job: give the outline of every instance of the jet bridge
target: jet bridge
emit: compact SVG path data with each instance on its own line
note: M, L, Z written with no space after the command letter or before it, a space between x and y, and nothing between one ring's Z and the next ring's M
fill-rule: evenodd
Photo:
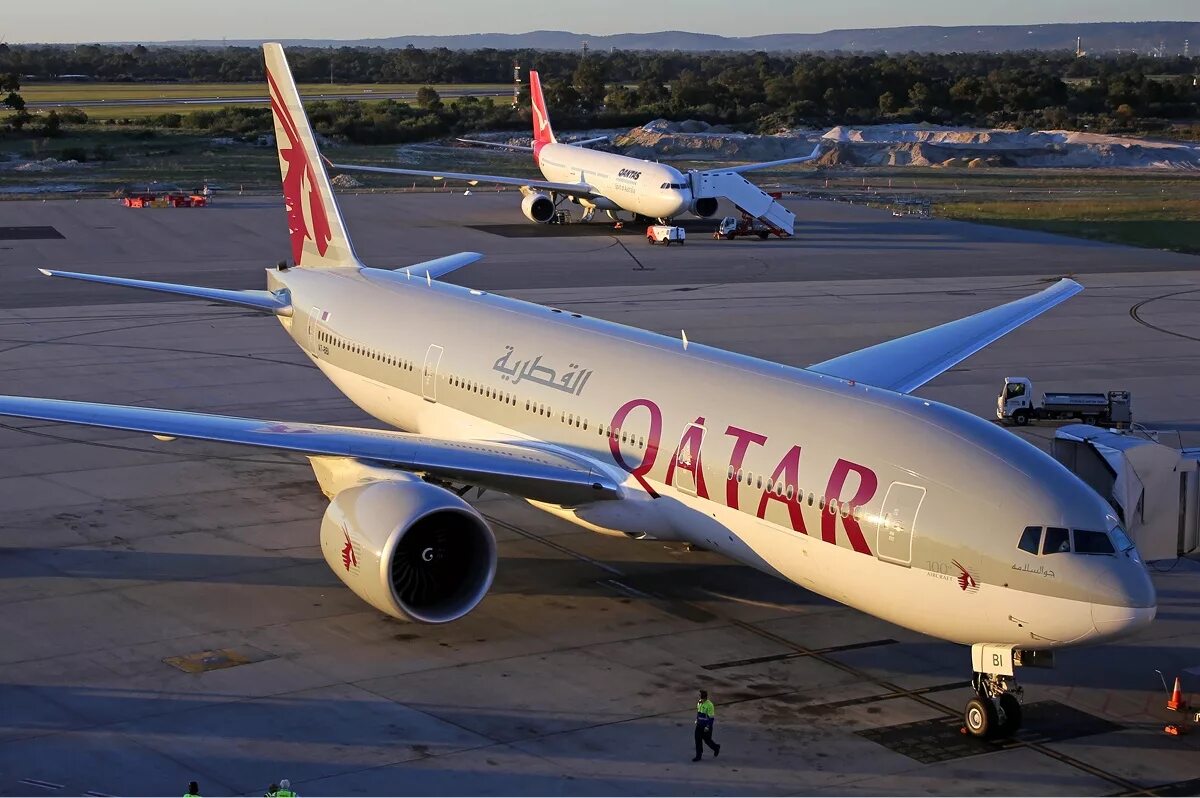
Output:
M1144 558L1149 561L1173 558L1200 552L1200 448L1184 448L1176 431L1112 430L1081 423L1058 428L1053 443L1053 456L1095 490L1111 504Z
M789 236L794 234L795 215L769 194L734 171L699 171L693 170L688 173L692 195L695 199L722 198L729 200L744 213L760 220L778 234Z

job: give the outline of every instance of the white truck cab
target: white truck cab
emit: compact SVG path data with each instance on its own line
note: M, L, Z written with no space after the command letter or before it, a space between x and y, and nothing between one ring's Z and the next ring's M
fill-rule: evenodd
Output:
M1005 377L1003 389L997 399L996 417L1001 420L1014 418L1018 410L1025 410L1024 418L1031 416L1033 388L1032 383L1027 377Z

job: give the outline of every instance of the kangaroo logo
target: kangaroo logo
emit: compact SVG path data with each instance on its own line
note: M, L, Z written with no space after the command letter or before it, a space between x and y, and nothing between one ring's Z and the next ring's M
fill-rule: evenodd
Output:
M270 102L277 125L277 135L280 129L290 145L286 150L280 141L279 154L286 167L282 182L294 262L299 266L302 262L305 239L313 242L319 255L324 255L332 238L328 217L319 190L315 172L306 152L298 129L272 74L268 71L267 75L270 92Z

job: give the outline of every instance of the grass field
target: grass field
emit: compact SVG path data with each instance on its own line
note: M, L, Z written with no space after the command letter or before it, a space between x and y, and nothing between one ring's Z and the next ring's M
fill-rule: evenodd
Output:
M59 83L27 83L22 85L21 94L27 103L55 102L69 104L73 102L159 99L165 100L219 97L232 98L265 96L265 86L262 82L242 83L137 83L63 82ZM405 92L414 92L425 84L299 84L301 95L336 94L359 94L363 95ZM432 88L439 91L446 90L511 91L510 84L432 84Z
M229 104L221 101L249 98L263 98L261 103L237 103L251 107L267 106L264 84L258 83L65 83L31 83L22 86L21 95L30 104L80 105L92 120L138 119L169 113L185 114L200 110L213 110ZM326 95L352 95L365 101L402 93L414 94L423 84L325 84L300 84L301 96L316 98ZM510 87L503 84L436 84L431 87L442 93L468 93L478 96L509 92ZM44 112L51 109L43 107L32 110Z
M818 174L817 186L807 192L815 197L863 202L884 207L916 201L928 203L935 217L1024 228L1109 242L1200 254L1200 179L1190 174L1164 171L999 169L974 170L886 169L832 170Z
M1099 200L1093 199L1035 201L999 201L948 203L935 205L936 215L954 219L1030 229L1115 243L1200 254L1200 199L1149 199L1115 196Z

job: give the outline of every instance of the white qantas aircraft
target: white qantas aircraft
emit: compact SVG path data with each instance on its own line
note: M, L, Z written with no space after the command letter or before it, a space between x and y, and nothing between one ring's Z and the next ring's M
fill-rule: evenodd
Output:
M560 200L564 198L585 208L582 221L590 221L596 210L604 210L612 220L621 221L619 214L623 211L632 216L667 221L688 212L700 218L709 218L718 211L718 198L704 192L708 176L734 174L815 160L819 156L820 144L807 156L721 168L707 172L690 171L687 175L666 164L587 149L585 145L604 140L599 138L568 144L558 142L553 132L537 72L529 72L533 122L533 146L529 148L467 140L471 143L530 151L545 180L454 172L332 164L335 169L415 176L519 186L524 196L520 209L531 222L548 223L553 219Z
M1149 624L1156 612L1156 593L1135 548L1102 498L1044 452L985 420L910 393L996 339L1082 290L1068 279L1014 302L804 368L790 367L442 282L438 278L481 257L467 252L392 271L366 267L357 259L280 46L267 44L266 63L295 267L268 269L266 291L235 291L45 270L55 276L165 292L269 312L320 370L359 407L398 430L390 431L14 396L0 397L0 414L306 453L330 504L320 527L321 548L330 567L364 602L395 618L438 624L461 618L486 597L497 565L496 542L485 520L462 497L469 485L506 492L562 519L609 536L687 541L873 615L934 637L972 646L975 697L965 709L966 724L974 734L1010 733L1021 721L1013 666L1044 663L1053 649L1125 636Z

